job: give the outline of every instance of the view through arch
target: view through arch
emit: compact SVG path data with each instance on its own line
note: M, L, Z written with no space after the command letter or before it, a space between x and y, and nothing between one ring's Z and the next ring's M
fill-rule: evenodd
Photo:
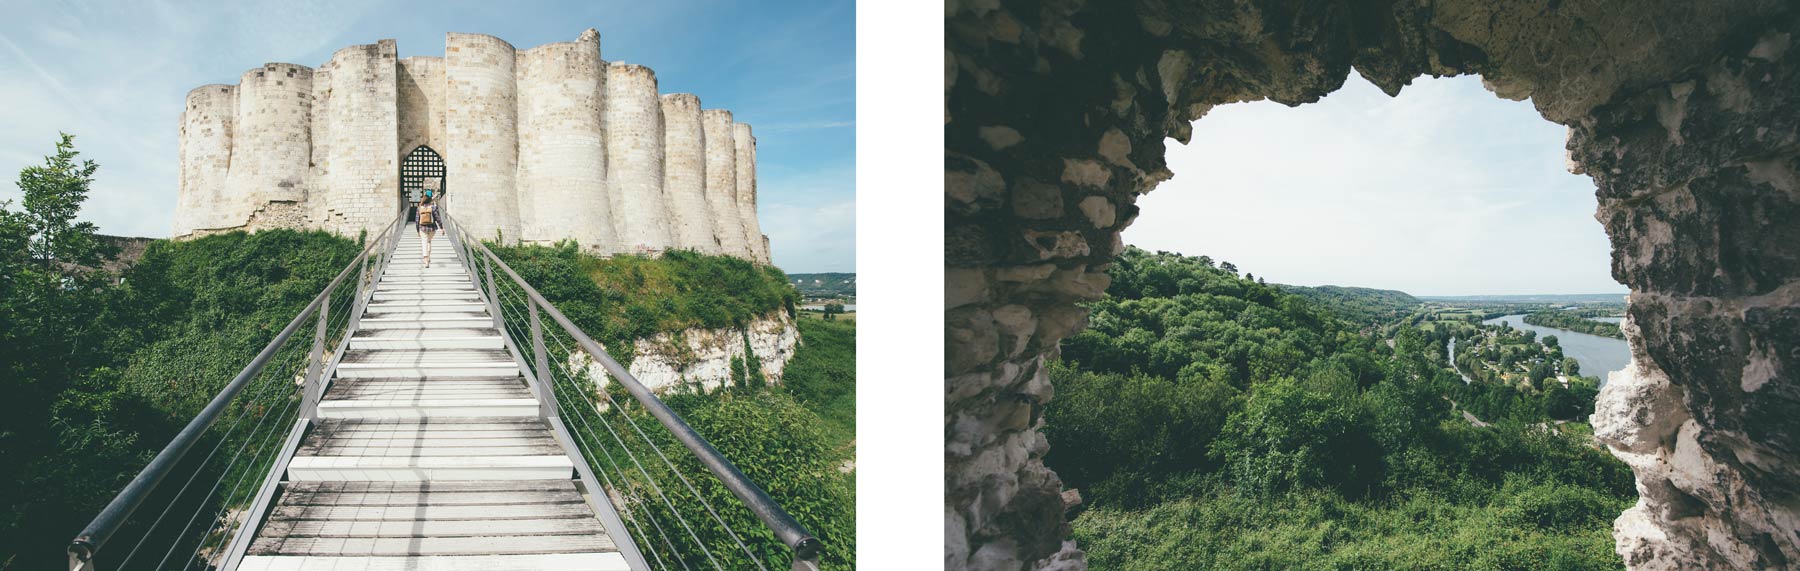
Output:
M1582 569L1615 568L1611 522L1638 499L1630 470L1593 438L1589 420L1606 374L1626 367L1631 352L1617 326L1590 319L1623 317L1627 290L1610 275L1610 245L1595 213L1594 182L1566 170L1564 128L1541 118L1528 102L1504 101L1482 87L1479 77L1419 78L1392 98L1353 73L1343 86L1317 101L1292 107L1266 101L1218 106L1193 123L1188 143L1169 142L1165 156L1173 177L1139 199L1104 297L1089 305L1088 329L1065 340L1049 377L1057 392L1042 414L1050 446L1044 463L1080 494L1085 509L1069 523L1093 568L1130 568L1181 561L1199 568L1231 567L1218 558L1228 553L1277 567L1342 563L1388 543L1426 546L1409 559L1427 567L1522 552ZM1525 521L1504 514L1549 497L1582 499L1583 505L1554 504L1554 521ZM1323 547L1309 537L1283 535L1288 527L1352 529ZM1230 517L1230 529L1193 524Z
M445 168L443 158L433 149L425 145L420 145L406 155L401 164L401 207L407 209L409 222L415 219L417 206L422 199L426 190L431 190L438 201L445 191Z

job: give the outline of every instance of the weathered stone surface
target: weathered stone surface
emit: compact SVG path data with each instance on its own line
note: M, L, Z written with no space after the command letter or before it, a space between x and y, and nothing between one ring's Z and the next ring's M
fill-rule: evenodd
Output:
M1192 122L1219 104L1266 99L1297 106L1337 89L1353 68L1391 95L1420 75L1478 74L1498 97L1530 98L1545 118L1570 127L1569 166L1596 180L1599 219L1612 238L1614 276L1632 288L1628 333L1634 365L1608 383L1595 418L1597 436L1636 471L1643 499L1614 524L1618 550L1633 569L1786 569L1800 561L1800 319L1800 77L1792 47L1800 30L1792 4L1773 0L1549 0L1518 2L1439 0L1394 3L960 0L946 4L946 291L955 300L946 306L946 567L950 569L1080 569L1086 565L1051 502L1061 485L1043 466L1036 424L1017 421L1022 401L1040 407L1052 392L1036 366L1083 322L1079 303L1104 293L1106 262L1123 247L1119 234L1137 215L1136 197L1172 176L1163 157L1165 138L1188 139ZM1037 328L1028 342L1016 337L1028 314ZM1028 181L1055 184L1055 195Z
M519 50L493 35L448 33L443 57L398 57L393 39L340 49L319 69L274 62L245 72L239 85L208 85L189 92L180 122L180 177L173 236L184 239L233 230L316 228L346 235L378 231L403 209L399 176L402 158L425 145L442 157L446 171L439 197L471 235L514 242L550 243L573 239L591 254L656 253L673 247L770 262L767 240L756 223L755 141L747 125L734 123L728 110L700 110L697 97L680 93L660 98L652 70L601 60L599 33L589 28L575 40Z

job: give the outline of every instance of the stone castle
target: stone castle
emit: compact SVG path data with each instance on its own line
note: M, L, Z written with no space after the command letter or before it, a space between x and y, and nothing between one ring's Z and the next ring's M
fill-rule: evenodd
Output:
M181 120L179 200L173 236L185 238L226 231L277 228L321 229L345 235L379 231L400 212L410 212L426 188L440 192L446 208L468 232L509 242L550 243L573 238L586 251L603 255L684 249L769 262L769 247L756 216L756 144L749 124L735 122L730 110L704 109L692 94L659 94L655 72L644 66L602 60L599 33L591 28L572 41L519 50L499 38L479 34L447 33L444 57L398 57L394 40L343 48L318 68L274 62L244 72L238 85L206 85L190 91Z

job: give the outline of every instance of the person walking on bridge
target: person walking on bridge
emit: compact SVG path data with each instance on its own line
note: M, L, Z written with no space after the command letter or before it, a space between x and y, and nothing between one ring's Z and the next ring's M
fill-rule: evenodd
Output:
M430 267L431 246L435 233L438 229L439 223L436 206L432 197L428 194L422 199L417 211L417 229L422 238L422 261L426 269Z

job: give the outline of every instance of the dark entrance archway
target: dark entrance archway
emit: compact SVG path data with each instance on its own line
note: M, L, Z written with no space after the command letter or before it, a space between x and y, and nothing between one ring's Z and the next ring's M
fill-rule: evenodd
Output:
M433 149L425 145L420 145L407 154L401 163L400 177L401 207L406 210L408 222L415 219L417 206L424 195L424 191L428 189L440 200L445 190L445 167L442 157Z

